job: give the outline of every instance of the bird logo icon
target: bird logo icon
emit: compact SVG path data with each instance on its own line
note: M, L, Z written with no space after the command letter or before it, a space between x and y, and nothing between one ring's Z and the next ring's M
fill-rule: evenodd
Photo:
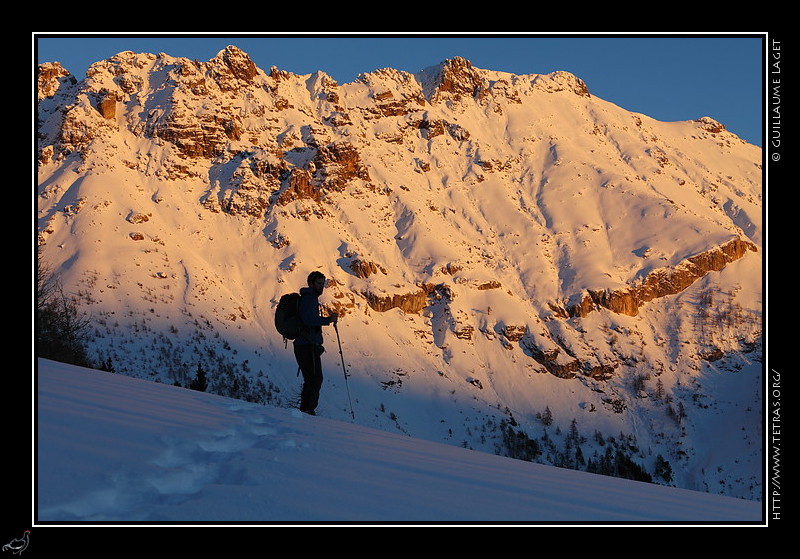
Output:
M22 538L16 538L11 541L3 546L3 551L10 551L14 554L20 555L27 547L29 543L29 539L30 531L26 529Z

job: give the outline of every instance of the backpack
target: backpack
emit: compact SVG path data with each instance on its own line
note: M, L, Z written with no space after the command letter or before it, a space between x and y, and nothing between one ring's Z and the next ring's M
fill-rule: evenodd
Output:
M275 325L278 332L283 336L285 340L293 340L298 337L301 324L299 313L300 294L296 292L283 295L280 299L276 309L275 318Z

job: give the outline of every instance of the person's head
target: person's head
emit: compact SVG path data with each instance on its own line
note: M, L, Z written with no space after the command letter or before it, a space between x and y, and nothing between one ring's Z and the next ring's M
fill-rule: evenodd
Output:
M313 271L308 275L307 280L308 286L319 294L321 294L326 284L326 280L325 275L318 271Z

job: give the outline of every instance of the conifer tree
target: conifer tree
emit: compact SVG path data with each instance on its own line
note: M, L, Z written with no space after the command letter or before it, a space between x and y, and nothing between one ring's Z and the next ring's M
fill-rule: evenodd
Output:
M198 363L196 371L195 378L190 382L189 387L191 389L203 392L205 392L208 386L207 377L205 371L200 363Z
M546 406L545 411L539 416L542 422L546 426L550 426L553 422L553 417L552 412L548 406Z

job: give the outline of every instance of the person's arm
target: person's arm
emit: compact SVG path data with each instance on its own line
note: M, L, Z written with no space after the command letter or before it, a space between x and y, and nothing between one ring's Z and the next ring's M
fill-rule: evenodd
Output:
M328 325L334 322L334 317L324 317L319 314L318 304L314 298L307 296L300 298L300 308L299 310L302 323L307 326L321 326Z

